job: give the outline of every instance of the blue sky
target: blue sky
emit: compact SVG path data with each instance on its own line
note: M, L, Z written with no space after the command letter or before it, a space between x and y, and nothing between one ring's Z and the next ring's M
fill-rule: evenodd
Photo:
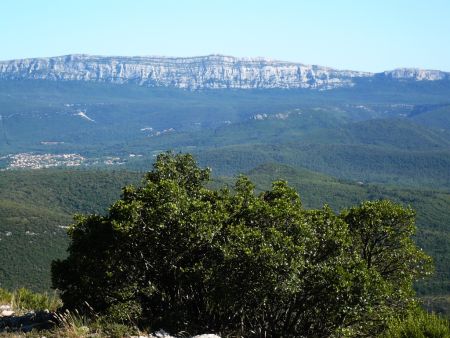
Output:
M263 56L277 59L329 66L344 69L378 71L400 67L417 67L450 71L450 0L444 0L279 0L275 1L255 0L129 0L125 1L105 0L5 0L0 3L0 60L81 53L103 55L151 55L190 56L217 53L238 56Z

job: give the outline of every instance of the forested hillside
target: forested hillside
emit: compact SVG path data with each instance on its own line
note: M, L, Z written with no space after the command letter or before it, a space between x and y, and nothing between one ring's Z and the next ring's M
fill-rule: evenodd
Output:
M72 216L76 213L104 213L109 205L120 195L121 187L131 183L140 181L140 175L127 172L111 172L51 170L47 171L24 171L2 172L0 176L0 242L2 253L0 268L0 287L12 289L20 287L26 287L41 291L50 289L50 262L57 257L64 257L67 245L67 228L72 222Z
M11 288L26 286L36 290L47 290L50 285L49 269L51 260L65 256L67 242L65 233L74 213L105 213L109 205L120 196L121 187L130 184L139 184L143 173L122 171L42 170L34 171L24 170L3 172L0 178L0 242L5 253L2 260L1 277L1 286ZM330 176L304 169L268 163L246 172L260 190L268 189L271 182L276 179L286 179L299 193L306 208L318 208L326 203L338 211L366 200L373 200L387 198L405 205L411 205L417 212L418 232L416 238L418 244L436 260L436 273L433 278L417 285L420 295L439 300L440 304L433 302L436 310L448 311L448 304L444 297L450 293L450 268L447 257L450 253L450 237L447 227L447 221L450 217L450 194L440 191L381 186L336 179ZM233 179L221 176L216 178L212 184L218 187Z

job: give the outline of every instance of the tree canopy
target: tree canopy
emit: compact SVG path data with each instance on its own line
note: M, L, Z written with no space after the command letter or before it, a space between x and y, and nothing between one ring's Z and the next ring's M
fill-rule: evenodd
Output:
M430 273L430 258L415 245L411 237L415 231L413 210L387 201L366 202L337 214L326 206L319 210L303 209L299 194L283 181L274 182L271 190L256 194L252 182L242 175L238 178L233 189L225 188L215 190L208 188L210 170L199 168L191 154L162 153L158 157L151 172L146 174L141 187L126 186L120 199L111 206L107 215L78 216L69 231L71 241L68 258L54 262L52 267L53 286L61 291L61 296L66 307L82 309L87 303L96 311L117 320L132 321L158 328L196 333L208 330L218 332L238 332L244 336L299 337L365 336L380 333L392 315L406 313L415 303L412 282Z

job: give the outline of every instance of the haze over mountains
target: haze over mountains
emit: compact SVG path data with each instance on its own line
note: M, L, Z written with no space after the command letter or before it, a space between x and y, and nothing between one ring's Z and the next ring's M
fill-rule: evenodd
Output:
M264 58L239 58L230 56L216 55L183 58L179 57L116 57L81 55L72 55L44 58L36 58L6 61L0 62L0 79L76 80L115 83L121 84L128 83L152 87L169 87L195 90L200 89L222 88L251 89L260 88L264 89L273 88L307 88L328 89L354 86L358 78L369 79L373 78L384 79L430 81L450 79L450 73L434 70L426 70L410 68L397 69L380 73L340 70L321 66L273 60Z

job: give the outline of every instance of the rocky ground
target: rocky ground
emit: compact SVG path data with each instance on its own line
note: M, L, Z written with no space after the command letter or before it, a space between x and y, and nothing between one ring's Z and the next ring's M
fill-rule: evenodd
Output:
M9 332L29 332L35 329L43 330L51 328L56 323L56 319L55 314L48 311L49 310L36 312L32 311L26 313L20 314L14 312L10 305L0 305L0 333Z
M16 313L10 305L0 305L0 335L7 333L14 333L18 334L30 332L34 330L47 330L53 328L58 322L58 316L56 313L50 312L48 310L36 312L32 311L24 313ZM131 338L178 338L178 336L174 336L162 330L156 332L148 335L131 336ZM193 338L221 338L214 334L203 334L190 337ZM185 335L183 338L187 338Z

